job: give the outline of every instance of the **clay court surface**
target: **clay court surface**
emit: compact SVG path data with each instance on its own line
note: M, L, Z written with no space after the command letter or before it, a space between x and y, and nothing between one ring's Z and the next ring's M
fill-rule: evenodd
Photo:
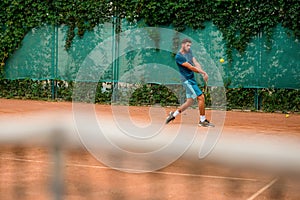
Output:
M255 199L259 200L266 199L289 199L293 200L300 199L300 179L295 175L284 177L278 177L277 174L269 173L265 171L221 165L201 159L180 159L168 166L157 171L146 173L129 173L111 169L100 162L89 153L83 146L82 148L65 152L62 170L64 199L128 199L138 200L189 199L222 200L243 199L248 200ZM52 158L51 150L41 146L1 144L0 153L0 199L56 199L51 193L51 182L55 165ZM241 135L246 134L260 136L272 135L276 137L289 136L296 140L300 140L300 115L291 113L288 118L283 113L271 113L227 111L225 121L220 140L228 134ZM59 112L63 111L67 113L72 111L72 102L55 102L20 100L12 100L0 99L0 119L12 118L20 118L34 115L41 112ZM130 116L138 123L149 122L148 107L130 107ZM96 111L100 116L111 115L111 105L95 105ZM197 126L197 110L191 109L184 114L190 121L190 126ZM179 126L180 122L179 118L167 126L175 127ZM200 135L205 134L206 128L199 127L196 132ZM210 117L212 111L207 109L207 116ZM173 108L165 108L166 114Z

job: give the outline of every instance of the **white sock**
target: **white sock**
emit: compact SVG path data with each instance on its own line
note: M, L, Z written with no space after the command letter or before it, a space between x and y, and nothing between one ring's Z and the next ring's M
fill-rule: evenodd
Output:
M206 120L206 116L204 115L200 115L200 121L203 122Z
M174 118L175 117L179 114L181 113L177 110L173 113Z

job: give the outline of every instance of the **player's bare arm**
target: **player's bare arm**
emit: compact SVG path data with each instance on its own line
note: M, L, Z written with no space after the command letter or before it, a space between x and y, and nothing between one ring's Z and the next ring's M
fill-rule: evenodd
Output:
M197 73L200 73L199 68L196 67L192 65L188 62L185 62L181 65Z

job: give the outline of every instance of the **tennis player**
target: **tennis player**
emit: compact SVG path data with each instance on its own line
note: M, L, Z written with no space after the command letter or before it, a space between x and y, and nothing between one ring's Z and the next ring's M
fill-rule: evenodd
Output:
M194 72L202 74L204 81L207 82L208 80L208 74L204 71L199 63L193 55L191 48L192 42L190 39L187 38L182 40L181 45L179 52L175 55L175 60L180 72L182 82L184 87L186 91L186 99L185 103L178 107L176 111L170 113L166 120L166 124L167 124L175 119L177 115L178 115L184 111L193 104L195 98L197 99L200 116L200 120L198 125L204 127L215 126L209 122L206 118L205 113L205 98L203 93L198 86L194 76Z

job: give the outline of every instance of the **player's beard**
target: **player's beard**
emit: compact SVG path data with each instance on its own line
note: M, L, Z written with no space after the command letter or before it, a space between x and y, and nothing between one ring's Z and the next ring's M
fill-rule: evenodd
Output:
M190 48L186 47L184 47L183 50L185 54L189 52L190 50Z

